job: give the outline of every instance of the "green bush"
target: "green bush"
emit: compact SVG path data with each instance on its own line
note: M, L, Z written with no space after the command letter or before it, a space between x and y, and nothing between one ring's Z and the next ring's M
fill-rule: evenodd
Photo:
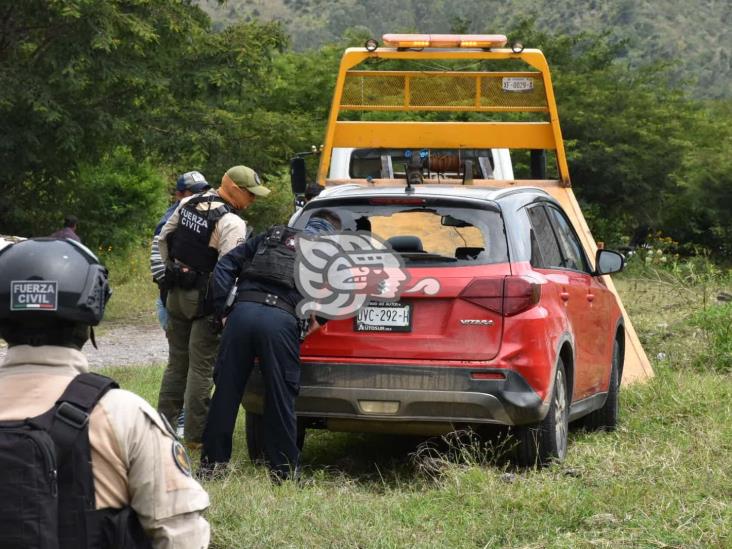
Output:
M133 247L149 240L156 223L169 202L166 178L161 171L147 160L141 161L133 157L128 148L117 148L95 165L82 164L79 168L76 180L69 187L64 211L79 216L79 233L83 241L94 250L124 254Z
M596 241L604 243L606 248L613 249L628 246L630 238L628 234L632 232L633 220L627 215L620 215L610 216L606 215L601 206L585 202L580 204L586 221Z
M645 245L626 252L626 265L625 272L633 275L650 277L654 279L661 279L686 287L692 287L698 285L713 287L728 285L732 279L732 271L725 269L724 264L713 258L708 250L700 246L686 246L659 232L649 235Z
M265 198L257 198L253 204L242 213L242 217L252 226L255 234L260 232L275 224L285 224L294 211L294 197L291 191L289 177L286 172L282 173L267 177L263 177L263 182L272 192Z
M16 205L5 218L0 219L0 233L31 237L47 236L62 227L65 215L72 214L79 218L77 232L85 245L97 252L126 254L131 248L149 240L155 225L169 203L168 180L163 170L148 160L137 158L125 147L118 147L95 163L80 163L77 169L68 177L55 179L52 185L39 184L31 177L11 193L10 202Z
M692 319L692 323L704 331L708 344L696 358L695 365L702 368L728 373L732 372L732 302L706 308L696 313Z

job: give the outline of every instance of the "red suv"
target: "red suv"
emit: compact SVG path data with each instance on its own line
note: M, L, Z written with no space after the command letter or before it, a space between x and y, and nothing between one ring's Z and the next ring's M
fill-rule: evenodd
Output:
M623 319L618 303L600 275L621 271L624 257L607 249L598 251L593 268L569 220L557 201L541 189L528 187L505 189L467 186L419 185L410 188L343 185L327 189L303 209L294 226L303 227L313 210L323 207L336 211L343 220L343 230L367 230L387 243L403 260L409 279L398 303L371 302L354 318L331 321L303 342L301 388L296 406L303 437L305 428L326 428L331 430L436 435L466 426L493 424L511 426L518 444L517 461L528 466L565 458L569 422L582 418L589 427L611 429L616 425L624 351ZM262 452L260 436L263 388L261 377L253 375L244 398L250 456L255 459ZM431 291L408 291L428 284L425 279L433 279Z

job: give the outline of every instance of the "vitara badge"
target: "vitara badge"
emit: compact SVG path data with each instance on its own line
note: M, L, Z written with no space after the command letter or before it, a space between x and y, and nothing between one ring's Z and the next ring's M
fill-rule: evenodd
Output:
M58 303L58 281L51 281L25 280L27 281L11 281L11 290L10 311L41 310L56 311Z

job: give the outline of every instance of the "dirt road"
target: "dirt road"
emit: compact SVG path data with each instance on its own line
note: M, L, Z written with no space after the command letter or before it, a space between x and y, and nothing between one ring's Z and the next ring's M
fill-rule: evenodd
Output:
M97 331L97 341L98 349L94 349L90 342L85 345L83 350L92 367L136 365L134 366L157 365L167 363L168 347L164 333L158 325L142 326L118 325L107 325ZM7 348L4 341L0 340L0 363L4 359Z

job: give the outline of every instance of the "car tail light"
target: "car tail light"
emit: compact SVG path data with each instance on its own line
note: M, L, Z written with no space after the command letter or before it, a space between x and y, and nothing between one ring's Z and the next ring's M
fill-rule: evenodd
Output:
M499 278L476 278L460 293L460 298L504 316L513 316L534 306L539 302L541 294L541 286L531 278L516 276L508 276Z
M460 297L465 300L502 315L503 287L504 282L503 278L476 278L461 292Z
M530 308L539 303L541 292L541 285L529 278L514 276L509 276L505 278L504 289L504 303L503 316L512 316Z

